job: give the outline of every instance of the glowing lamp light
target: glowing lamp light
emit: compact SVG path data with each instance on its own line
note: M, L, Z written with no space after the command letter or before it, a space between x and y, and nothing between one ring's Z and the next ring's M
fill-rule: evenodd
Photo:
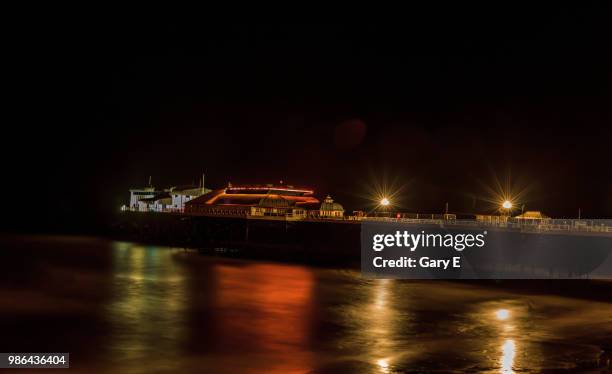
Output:
M513 205L512 204L510 201L507 200L503 202L502 207L505 209L511 209Z
M380 205L385 206L386 206L390 205L390 201L385 197L386 198L382 198L380 202Z

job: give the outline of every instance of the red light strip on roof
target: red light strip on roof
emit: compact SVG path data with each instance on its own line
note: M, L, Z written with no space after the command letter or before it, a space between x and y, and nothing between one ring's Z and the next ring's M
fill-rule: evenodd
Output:
M211 198L204 203L208 205L215 204L217 200L225 198L240 197L259 198L263 198L269 196L268 194L226 194L225 192L221 192ZM319 200L317 198L310 196L282 196L283 199L294 201L298 204L303 203L319 203Z
M263 186L261 187L229 187L225 189L228 190L278 190L294 192L300 192L313 194L315 192L312 190L295 189L283 187L271 187Z

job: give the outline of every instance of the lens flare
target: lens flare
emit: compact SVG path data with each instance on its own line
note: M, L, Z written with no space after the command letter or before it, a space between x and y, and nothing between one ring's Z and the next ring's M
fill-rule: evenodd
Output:
M495 212L505 214L509 214L516 210L522 211L525 207L525 203L529 202L525 199L533 187L533 182L529 181L519 177L512 180L509 171L504 179L500 180L497 175L493 173L492 180L486 182L480 181L485 193L477 198L473 198L487 203L484 207L491 213Z
M363 200L368 203L364 207L367 214L375 212L388 212L393 206L393 209L407 209L406 201L409 196L407 192L410 180L405 180L401 173L389 173L384 170L376 172L370 171L366 181L364 179L363 187L356 190L355 196Z

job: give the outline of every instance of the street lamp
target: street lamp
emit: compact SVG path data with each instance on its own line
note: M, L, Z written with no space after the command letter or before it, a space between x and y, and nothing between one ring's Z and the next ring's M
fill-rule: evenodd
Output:
M388 198L384 197L383 197L380 202L380 205L385 206L389 206L390 204L390 202Z

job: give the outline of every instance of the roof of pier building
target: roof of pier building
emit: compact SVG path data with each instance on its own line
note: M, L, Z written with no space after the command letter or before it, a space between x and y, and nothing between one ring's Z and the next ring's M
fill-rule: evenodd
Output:
M139 200L140 201L149 204L156 203L165 205L169 205L172 204L172 199L169 194L163 194L158 196Z
M258 206L262 207L279 208L287 208L295 204L295 202L286 199L280 195L270 194L259 200Z
M520 219L534 220L543 219L551 218L538 211L527 211L522 214L516 216L513 218Z
M169 192L173 195L182 195L195 196L204 194L212 191L213 190L192 185L187 185L185 186L178 186L170 187Z
M228 184L228 187L212 191L187 202L187 206L206 205L231 205L258 206L262 201L262 199L270 199L272 196L281 198L288 203L301 206L305 204L318 204L319 200L313 196L314 191L306 188L298 188L288 185L234 185ZM277 202L277 204L285 204L283 203Z
M338 203L334 202L334 201L329 194L327 196L323 202L320 207L320 210L327 211L340 211L344 212L344 209L342 205Z

